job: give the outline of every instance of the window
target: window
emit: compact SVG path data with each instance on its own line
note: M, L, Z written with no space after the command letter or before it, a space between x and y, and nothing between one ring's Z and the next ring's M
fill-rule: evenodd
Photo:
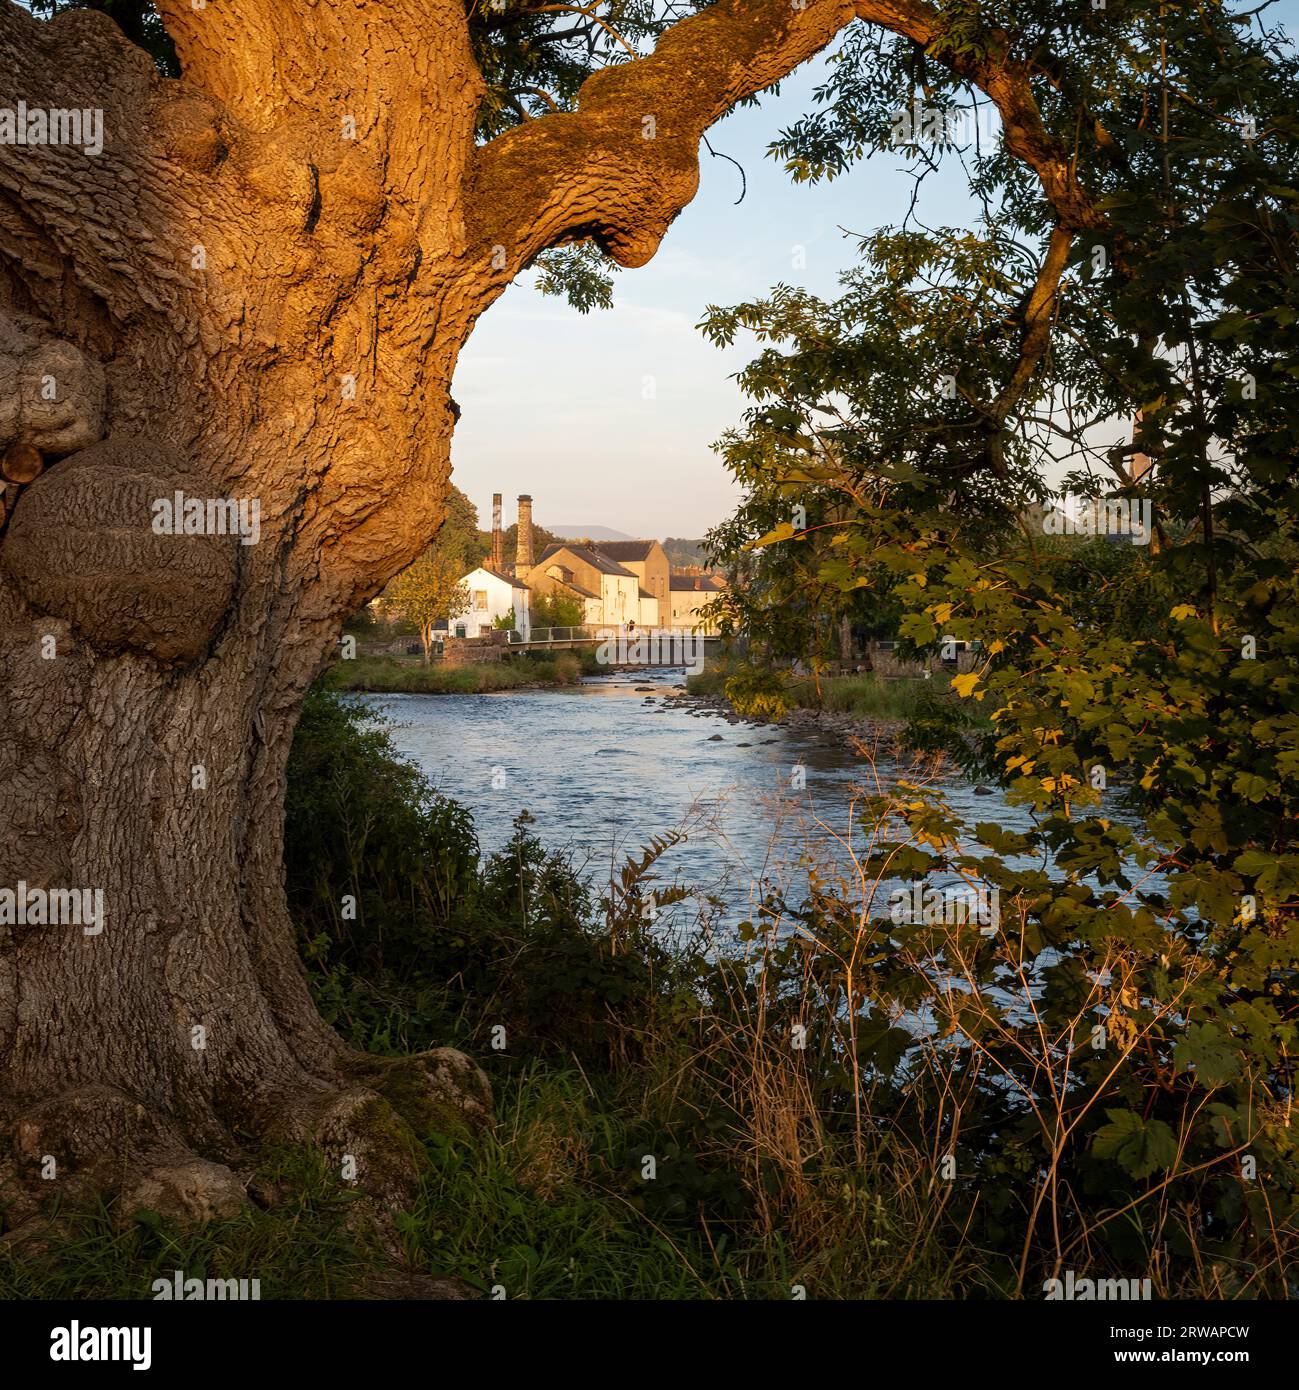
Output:
M487 591L474 591L474 601L475 611L487 611L488 607L488 595Z

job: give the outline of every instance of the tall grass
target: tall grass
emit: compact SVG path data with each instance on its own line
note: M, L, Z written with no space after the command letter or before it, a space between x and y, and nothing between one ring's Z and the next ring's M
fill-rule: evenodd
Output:
M576 684L582 672L582 663L576 655L565 652L548 659L508 658L495 662L448 665L442 662L425 665L420 661L381 656L359 656L355 660L337 662L327 675L328 684L336 690L391 693L460 694L487 693L539 686Z
M766 695L761 713L770 716L790 708L816 709L903 724L921 712L926 702L941 697L948 687L948 677L937 674L929 680L905 678L887 679L869 673L850 676L795 676L786 672L762 671L760 682ZM686 680L689 693L704 697L729 698L741 715L755 712L747 687L758 683L756 679L746 680L746 668L741 664L720 659Z
M794 704L806 708L821 708L828 711L897 722L909 720L917 713L921 698L927 693L936 694L947 687L947 678L938 675L930 680L901 678L887 680L870 674L823 678L818 689L815 682L803 678L791 684Z

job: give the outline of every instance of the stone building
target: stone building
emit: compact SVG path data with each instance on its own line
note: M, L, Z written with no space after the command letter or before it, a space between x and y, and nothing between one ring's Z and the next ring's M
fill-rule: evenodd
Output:
M643 615L638 621L645 626L669 625L671 569L667 554L659 540L630 540L626 541L602 541L591 543L591 548L635 574L642 593L656 600L654 617Z
M670 625L675 628L712 635L717 631L716 623L704 620L701 616L702 607L717 597L725 587L722 581L715 576L704 573L691 573L676 571L670 575L670 594L671 602Z
M691 630L699 625L698 610L721 590L721 582L714 575L674 573L663 545L657 540L600 541L572 540L548 545L539 557L534 554L531 496L519 495L516 555L512 564L505 560L500 493L494 496L491 558L462 580L471 592L471 609L452 623L451 630L469 638L491 629L495 621L514 609L516 630L530 636L537 598L554 594L579 601L584 625L624 629L630 622L643 629L680 628Z
M647 627L658 626L658 600L642 588L637 575L592 545L576 542L564 542L547 547L529 572L528 585L534 594L558 594L579 599L583 604L585 624L620 628L630 622Z

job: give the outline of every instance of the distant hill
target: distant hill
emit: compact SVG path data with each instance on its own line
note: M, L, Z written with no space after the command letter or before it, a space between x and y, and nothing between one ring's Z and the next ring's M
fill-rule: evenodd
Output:
M566 539L589 539L595 541L625 541L637 538L606 527L594 526L560 525L548 528L554 535Z
M712 566L705 552L703 541L683 538L666 538L662 543L671 564L680 568L697 567L706 569Z

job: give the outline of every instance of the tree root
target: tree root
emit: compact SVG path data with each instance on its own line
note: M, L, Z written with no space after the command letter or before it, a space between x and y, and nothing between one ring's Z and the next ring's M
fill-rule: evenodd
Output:
M118 1223L128 1224L147 1210L184 1229L234 1217L249 1207L253 1196L269 1206L266 1190L255 1181L258 1155L267 1146L302 1146L322 1155L330 1172L359 1198L348 1206L348 1224L369 1231L390 1254L400 1248L392 1214L414 1204L428 1160L423 1141L436 1133L470 1140L493 1123L491 1088L485 1075L465 1054L444 1048L397 1059L348 1053L339 1058L339 1087L309 1081L291 1094L280 1092L260 1097L236 1133L216 1145L209 1140L211 1127L162 1115L108 1085L75 1088L9 1116L0 1111L0 1224L9 1233L31 1228L52 1205L73 1209L106 1198Z

